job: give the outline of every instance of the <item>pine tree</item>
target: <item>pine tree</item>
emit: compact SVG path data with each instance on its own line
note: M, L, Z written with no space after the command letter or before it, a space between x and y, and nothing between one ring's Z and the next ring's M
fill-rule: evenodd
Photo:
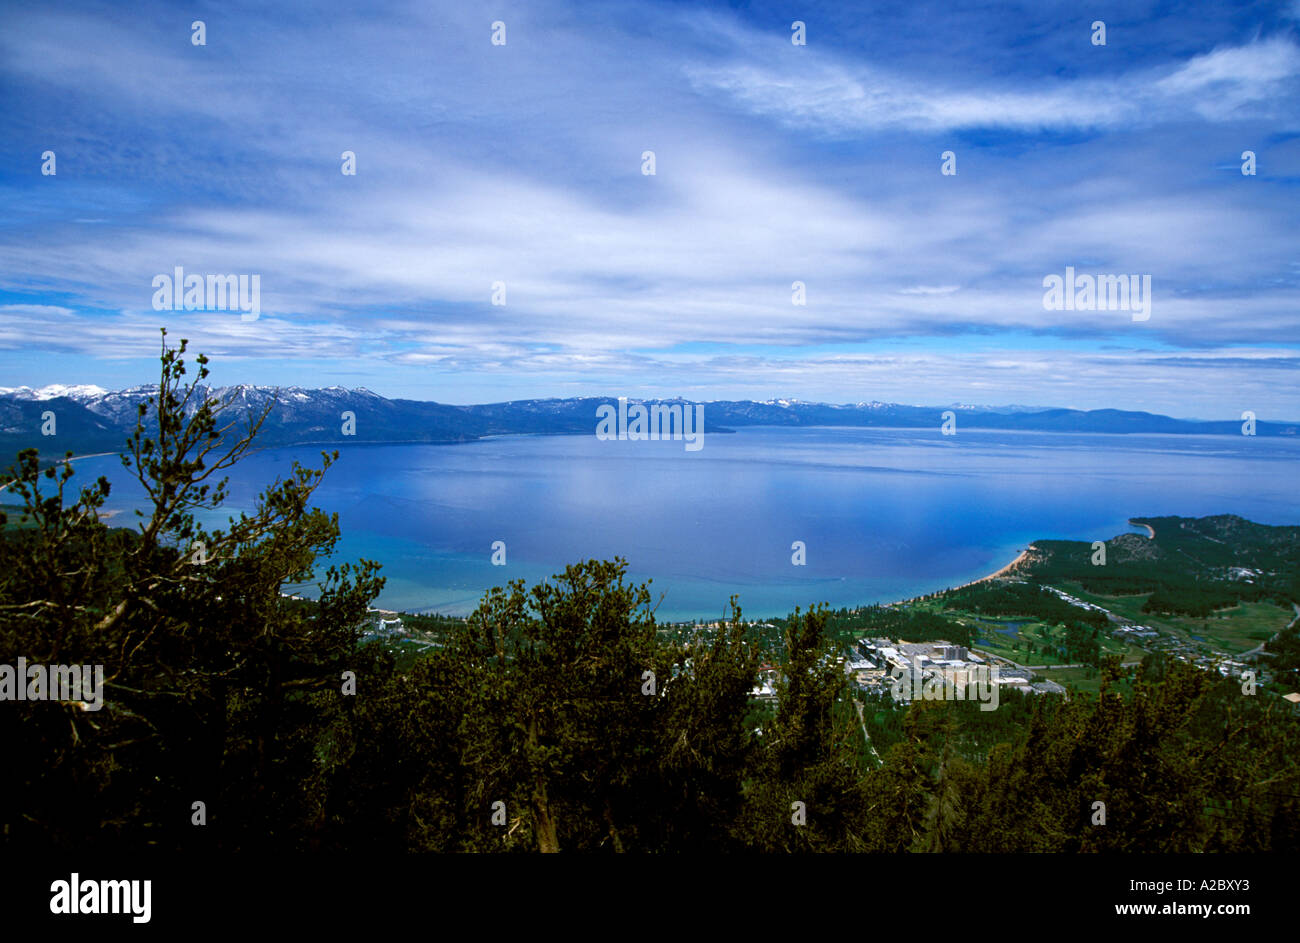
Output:
M309 608L281 595L282 587L316 580L316 559L332 549L338 536L337 518L307 506L322 474L296 465L290 478L275 482L225 530L206 531L195 515L217 509L226 497L226 479L214 479L246 456L266 416L233 416L230 404L205 395L206 358L199 356L197 378L186 385L185 342L168 349L163 331L160 388L142 406L121 460L145 490L147 505L134 529L110 529L97 518L110 486L103 478L70 499L71 463L42 469L35 451L23 452L11 474L11 488L24 502L28 525L0 538L0 648L43 664L103 665L103 709L88 712L67 701L24 702L0 713L0 732L14 762L6 764L3 840L20 845L212 846L235 848L285 841L316 813L299 788L315 762L315 736L338 701L340 673L355 662L355 629L382 583L372 562L330 568L320 586L320 602ZM208 824L194 826L195 803L203 803Z

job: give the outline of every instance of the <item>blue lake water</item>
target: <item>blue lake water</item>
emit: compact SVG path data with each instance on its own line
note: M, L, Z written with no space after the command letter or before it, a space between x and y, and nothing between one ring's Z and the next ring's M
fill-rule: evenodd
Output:
M1073 435L975 430L944 438L936 429L752 428L706 436L704 449L687 451L682 442L599 441L593 436L511 436L458 445L344 446L316 496L316 505L339 514L342 533L337 559L379 559L388 582L377 604L388 608L461 614L471 611L485 589L520 577L532 584L581 559L624 557L635 580L652 578L659 619L712 618L723 613L733 592L748 616L772 616L822 600L836 607L897 600L961 584L1000 568L1034 538L1104 539L1133 530L1129 516L1236 514L1269 524L1300 524L1296 486L1300 441L1285 438ZM294 459L318 465L320 448L302 447L256 452L233 470L229 510L250 509L258 492L278 475L287 475ZM115 484L108 508L128 511L139 498L115 457L78 460L78 480L106 474ZM506 566L491 565L492 543L506 544ZM792 565L793 542L806 544L806 566Z

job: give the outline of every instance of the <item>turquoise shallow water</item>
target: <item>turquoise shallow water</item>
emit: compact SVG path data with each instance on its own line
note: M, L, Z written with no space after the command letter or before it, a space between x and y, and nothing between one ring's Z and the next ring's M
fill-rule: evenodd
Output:
M636 579L652 578L660 619L717 617L736 592L747 615L771 616L824 600L835 606L891 601L956 585L997 570L1034 538L1104 539L1132 529L1129 516L1235 514L1269 524L1300 524L1296 486L1300 441L1241 437L1115 436L967 431L946 438L933 429L754 428L708 436L700 451L686 451L681 442L601 442L593 436L503 437L462 445L345 446L316 495L316 504L341 516L340 559L380 559L388 582L378 604L390 608L466 614L486 588L520 577L533 583L580 559L624 556ZM249 508L261 487L290 470L293 459L318 464L320 448L290 448L257 452L235 469L228 507ZM109 509L129 510L139 498L115 457L79 459L77 477L105 474L115 483ZM506 566L491 565L492 543L506 542ZM806 566L791 564L795 540L806 545Z

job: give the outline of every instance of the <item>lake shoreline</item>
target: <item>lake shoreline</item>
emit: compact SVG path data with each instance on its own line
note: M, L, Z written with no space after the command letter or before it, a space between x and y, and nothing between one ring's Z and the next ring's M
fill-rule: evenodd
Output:
M1141 527L1147 530L1149 539L1154 539L1156 535L1154 529L1150 524L1140 523L1135 520L1130 518L1127 522L1132 526L1137 527Z
M1031 546L1023 550L1011 561L994 572L948 589L942 590L937 590L933 593L916 596L884 604L889 607L906 605L939 593L963 589L994 580L1005 578L1025 562L1033 548L1032 542Z
M1032 543L1031 546L1021 551L1016 558L995 572L979 578L955 588L960 589L981 583L1005 577L1025 562L1033 548Z
M122 452L111 452L90 453L57 459L53 463L52 468L62 463L69 463L84 459L118 455L122 455ZM99 519L103 521L109 520L121 513L118 509L98 512ZM0 494L3 494L12 481L0 482Z
M1139 510L1138 521L1232 513L1268 525L1296 524L1293 494L1283 459L1300 460L1300 442L1248 443L1228 452L1209 444L1169 451L1167 443L1129 441L1117 463L1100 440L1025 433L946 441L920 431L832 429L828 432L800 429L743 429L740 435L718 436L699 455L683 456L670 446L619 449L588 436L501 436L472 449L444 449L431 444L366 445L332 466L311 504L339 514L338 559L382 560L385 589L372 605L386 610L461 616L473 610L483 593L513 577L541 583L577 560L626 558L631 581L651 580L659 622L715 621L732 594L739 595L747 618L786 616L796 603L825 602L832 610L929 604L937 594L964 586L977 592L1035 571L1042 549L1055 541L1088 541L1099 535L1149 535L1149 529L1125 524ZM223 526L226 513L255 505L260 488L294 459L311 465L315 448L254 450L232 479L232 493L207 526ZM91 479L103 472L115 485L108 509L131 509L141 490L130 471L105 455L76 468ZM1223 486L1250 477L1259 484L1237 500L1225 501ZM508 570L492 566L496 540L509 547ZM131 523L124 512L112 524Z

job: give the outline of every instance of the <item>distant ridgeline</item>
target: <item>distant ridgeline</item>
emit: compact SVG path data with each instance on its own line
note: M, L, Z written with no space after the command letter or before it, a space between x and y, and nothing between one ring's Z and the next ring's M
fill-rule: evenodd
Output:
M482 405L454 405L384 397L366 389L241 386L200 388L203 395L231 402L234 413L257 412L270 401L275 402L258 438L261 448L309 444L456 443L505 434L595 435L598 407L615 403L615 396L524 400ZM834 404L779 400L766 402L718 401L703 404L706 433L730 433L741 427L812 427L939 428L948 409L960 429L1012 430L1066 433L1242 435L1242 421L1187 421L1139 411L1052 409L956 405L927 407L873 402ZM0 389L0 451L12 455L24 448L39 447L43 458L61 456L67 449L79 454L119 450L136 423L139 405L156 393L156 386L144 385L112 393L92 386ZM1300 423L1251 420L1251 430L1260 437L1300 435ZM683 400L631 400L636 403L673 405ZM152 408L146 419L149 434L154 433ZM191 415L197 406L197 398L186 406Z
M1090 541L1036 540L1013 575L1042 584L1078 583L1088 592L1111 596L1152 594L1142 608L1148 612L1204 616L1242 601L1270 600L1283 605L1300 602L1300 527L1257 524L1232 514L1199 518L1169 517L1133 518L1130 523L1151 527L1155 537L1125 533L1104 542L1104 563L1094 562L1101 554Z

